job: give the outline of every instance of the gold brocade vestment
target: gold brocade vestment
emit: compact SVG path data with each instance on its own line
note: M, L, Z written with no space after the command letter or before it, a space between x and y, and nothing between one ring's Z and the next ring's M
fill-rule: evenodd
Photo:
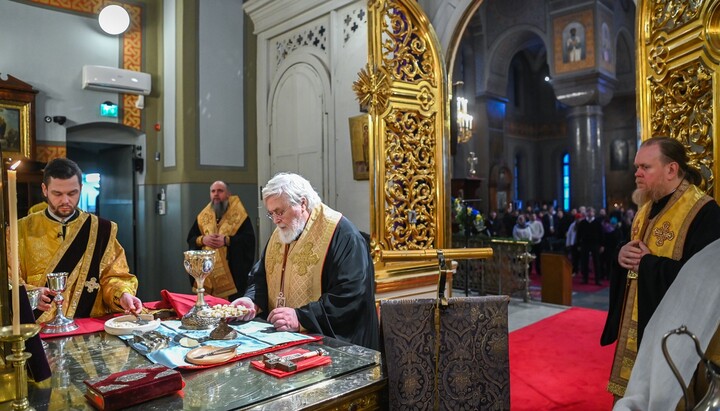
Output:
M124 250L117 240L117 225L111 222L110 236L105 251L101 256L98 275L88 280L91 261L95 247L99 247L97 236L98 226L98 217L78 210L79 216L65 225L47 216L45 212L37 212L18 220L19 251L20 274L23 282L31 287L47 287L47 274L53 271L68 250L86 221L90 218L90 235L85 247L86 251L77 264L69 273L64 295L65 301L63 308L67 317L74 318L82 292L95 293L96 297L90 313L91 317L103 316L108 313L125 311L119 304L119 298L125 292L135 295L137 288L137 278L129 272ZM39 317L37 322L46 322L54 317L55 305L49 310Z
M322 293L322 270L331 241L342 214L320 203L312 212L300 237L287 248L287 260L285 264L283 293L286 299L285 307L300 307L319 299ZM271 312L277 305L276 297L280 294L283 279L283 262L286 248L279 238L277 227L268 243L265 258L265 266L268 291L268 306Z
M633 222L631 240L642 240L651 251L652 255L680 260L682 256L687 232L698 211L712 199L695 186L684 180L672 195L665 207L653 218L649 218L652 203L648 202L640 208ZM629 273L626 285L624 306L622 311L619 334L609 383L607 387L608 391L619 397L624 396L628 381L637 356L638 346L638 318L637 277L632 277ZM637 275L653 275L652 272Z
M218 222L211 202L200 212L197 218L198 226L203 235L214 234L221 234L227 238L231 237L235 234L246 219L248 215L238 196L230 196L228 199L228 208ZM237 291L228 262L227 256L228 246L216 248L215 263L213 271L206 279L204 283L205 292L211 295L219 297L227 297L236 293ZM209 250L214 249L205 245L202 249Z

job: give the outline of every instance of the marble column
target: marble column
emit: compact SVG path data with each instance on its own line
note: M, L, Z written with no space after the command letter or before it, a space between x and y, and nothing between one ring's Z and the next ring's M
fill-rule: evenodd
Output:
M570 160L571 165L570 184L571 207L577 207L582 205L594 207L598 209L606 206L605 189L605 170L601 134L602 136L602 120L603 114L601 105L585 105L570 108L567 119L568 131L572 149Z

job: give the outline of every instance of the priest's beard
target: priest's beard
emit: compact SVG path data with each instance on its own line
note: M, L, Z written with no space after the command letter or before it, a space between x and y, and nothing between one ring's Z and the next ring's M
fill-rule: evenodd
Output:
M222 218L228 207L228 202L226 199L225 201L218 203L214 203L213 202L212 207L215 213L216 219L219 220Z
M296 240L302 233L304 228L305 222L300 218L296 218L291 221L289 225L284 228L279 227L279 233L280 241L284 244L289 244Z
M650 201L656 201L662 198L664 196L656 189L636 189L632 194L632 200L636 205L641 206Z

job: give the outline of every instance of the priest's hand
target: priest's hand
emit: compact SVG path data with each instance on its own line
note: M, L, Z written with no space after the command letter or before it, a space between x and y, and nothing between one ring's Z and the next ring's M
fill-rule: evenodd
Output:
M225 246L225 236L220 234L210 234L202 236L202 243L206 246L217 249Z
M299 321L295 309L288 307L280 307L271 311L268 317L268 321L272 323L278 331L299 331Z
M236 318L243 321L249 321L253 319L256 315L257 309L254 303L250 298L246 297L242 297L235 300L230 304L233 306L240 306L244 307L248 310L246 315Z
M56 292L46 287L37 287L41 290L40 292L40 296L38 301L37 308L42 311L48 311L52 305L52 302L56 294Z
M119 302L120 306L124 309L126 313L132 312L139 315L142 311L142 303L140 299L125 291L120 298Z
M632 240L622 247L618 255L618 262L620 266L626 269L638 272L640 261L644 255L651 254L651 252L647 246L640 240Z

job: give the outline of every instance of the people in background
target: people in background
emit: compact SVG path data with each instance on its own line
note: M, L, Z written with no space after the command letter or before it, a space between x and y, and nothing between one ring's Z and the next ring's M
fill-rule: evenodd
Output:
M250 311L240 319L250 320L258 314L267 315L267 319L280 331L307 331L321 334L374 349L379 347L378 322L375 306L374 268L367 243L356 227L340 213L325 205L307 180L297 174L281 173L274 176L262 189L262 198L269 217L277 226L251 273L254 280L243 297L233 301L233 305L242 305Z
M76 163L66 158L56 158L46 165L41 186L48 205L47 210L30 214L18 221L20 275L28 289L37 288L41 290L37 308L43 312L36 321L41 323L51 320L55 313L55 306L50 304L56 293L48 288L47 274L54 272L69 272L64 295L65 301L63 306L64 315L70 318L102 316L114 312L126 312L141 313L142 303L135 295L138 285L137 278L130 273L124 250L117 239L117 227L115 223L77 209L81 191L82 172Z
M635 157L635 177L637 189L633 192L633 201L640 207L632 225L630 241L620 248L617 260L618 265L611 277L610 302L608 316L601 340L602 345L617 342L608 390L618 398L623 396L646 326L666 292L687 260L706 246L720 237L720 206L699 188L702 178L698 170L688 165L688 155L684 146L677 140L665 137L654 137L643 142Z
M589 266L590 258L592 257L595 285L601 285L601 281L602 275L600 267L600 255L602 252L602 241L603 235L601 221L595 217L595 209L588 206L586 218L577 223L577 233L576 244L580 253L581 265L581 269L583 277L582 284L587 284L589 280Z
M514 240L531 242L532 238L532 232L529 226L526 221L525 215L520 215L517 217L517 221L513 228L512 232L512 236Z
M216 250L215 265L213 271L206 279L204 283L205 292L211 295L231 300L243 296L247 287L248 275L253 264L255 256L255 237L252 223L243 204L237 195L231 195L226 183L222 181L216 181L210 185L210 201L207 205L198 215L186 238L190 250L204 249L209 250Z
M531 242L532 244L531 251L535 256L534 264L537 275L541 275L540 257L543 251L543 240L545 233L543 225L540 219L538 218L536 213L530 213L529 215L530 221L528 225L531 232Z

